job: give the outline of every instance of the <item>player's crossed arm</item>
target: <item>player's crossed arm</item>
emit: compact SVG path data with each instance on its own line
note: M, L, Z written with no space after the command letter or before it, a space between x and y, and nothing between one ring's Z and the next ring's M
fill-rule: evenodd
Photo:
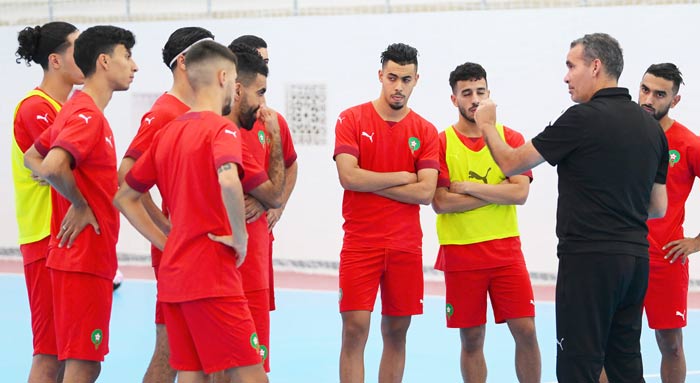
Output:
M417 174L404 171L396 172L376 172L360 168L358 162L357 158L349 154L341 153L336 156L335 160L340 182L344 189L352 191L363 192L377 192L381 190L393 187L416 183L419 180ZM435 181L433 184L433 192L437 177L437 171L434 169L435 177Z
M483 200L489 203L503 205L523 205L526 201L529 193L530 177L523 175L516 175L508 178L498 184L485 184L481 182L472 182L468 181L451 183L449 190L454 193L472 196Z
M437 214L458 213L473 210L488 205L489 202L467 194L461 194L451 191L446 187L438 187L435 192L432 203L432 208Z
M428 168L417 171L417 182L410 183L398 186L395 186L376 191L375 194L404 203L429 205L433 199L437 183L438 173L437 169Z
M445 187L438 187L433 198L432 206L435 212L439 214L452 213L458 213L473 210L490 204L513 205L520 205L524 204L529 193L529 188L530 180L528 176L518 175L505 180L498 184L486 184L466 181L462 182L452 182L449 188Z

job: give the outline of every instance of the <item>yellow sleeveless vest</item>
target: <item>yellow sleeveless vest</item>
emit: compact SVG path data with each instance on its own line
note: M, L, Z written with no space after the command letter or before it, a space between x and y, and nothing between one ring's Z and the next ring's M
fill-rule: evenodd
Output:
M491 204L469 211L457 213L438 214L436 224L439 241L441 245L462 245L482 242L490 240L513 237L519 235L515 205L504 205ZM446 159L451 182L469 181L474 182L483 182L489 184L497 184L507 179L494 160L487 146L476 152L472 151L462 143L454 130L452 125L446 131ZM503 125L497 123L496 127L501 139L504 139L504 130Z
M31 178L31 171L24 166L24 154L18 145L12 133L11 161L12 165L12 172L15 191L15 200L16 214L19 232L19 245L38 241L50 235L51 213L50 186L41 186ZM61 105L43 92L35 89L31 91L20 101L15 109L13 121L16 119L19 108L26 99L35 96L41 97L51 104L57 112L61 110Z

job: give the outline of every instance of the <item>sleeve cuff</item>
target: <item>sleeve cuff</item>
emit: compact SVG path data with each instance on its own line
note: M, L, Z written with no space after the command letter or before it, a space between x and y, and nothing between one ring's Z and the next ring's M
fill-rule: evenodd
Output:
M430 159L426 160L419 160L416 165L416 169L418 170L429 169L434 169L439 171L440 167L439 161Z
M127 157L137 160L141 157L143 153L140 150L136 149L130 149L125 153L123 158L127 158Z
M73 144L66 141L58 141L50 148L52 149L58 147L68 152L72 156L73 162L70 169L73 169L78 166L82 162L82 158L79 154L81 153L77 149Z
M359 149L348 145L343 145L336 147L335 151L333 155L334 160L336 156L340 154L348 154L353 156L357 158L359 158Z
M38 139L37 141L35 141L34 145L36 149L42 157L46 157L47 153L48 155L49 148L48 148L42 144Z
M297 159L297 154L295 153L285 158L285 168L288 168L292 166Z
M223 165L227 163L232 163L236 164L238 168L239 178L243 180L244 174L244 169L242 165L242 161L240 157L231 155L232 156L226 156L215 159L215 169L219 169Z
M134 177L131 171L126 174L124 181L128 184L127 185L136 191L140 193L144 193L150 189L150 185L149 185L138 180Z
M244 193L248 193L256 188L269 179L268 175L264 171L250 177L246 179L242 182L242 186Z

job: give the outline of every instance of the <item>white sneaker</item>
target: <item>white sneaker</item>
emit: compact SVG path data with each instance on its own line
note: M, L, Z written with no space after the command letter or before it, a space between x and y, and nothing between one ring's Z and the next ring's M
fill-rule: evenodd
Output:
M121 285L124 279L124 276L122 272L118 269L117 268L116 274L113 280L113 290L114 290L118 289Z

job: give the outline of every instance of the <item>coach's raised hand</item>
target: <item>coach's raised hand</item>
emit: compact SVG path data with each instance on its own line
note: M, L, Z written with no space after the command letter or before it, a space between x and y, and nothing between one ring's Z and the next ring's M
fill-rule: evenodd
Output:
M492 99L488 98L488 99L481 100L475 114L475 119L480 130L490 127L495 127L496 121L496 109L497 105Z

